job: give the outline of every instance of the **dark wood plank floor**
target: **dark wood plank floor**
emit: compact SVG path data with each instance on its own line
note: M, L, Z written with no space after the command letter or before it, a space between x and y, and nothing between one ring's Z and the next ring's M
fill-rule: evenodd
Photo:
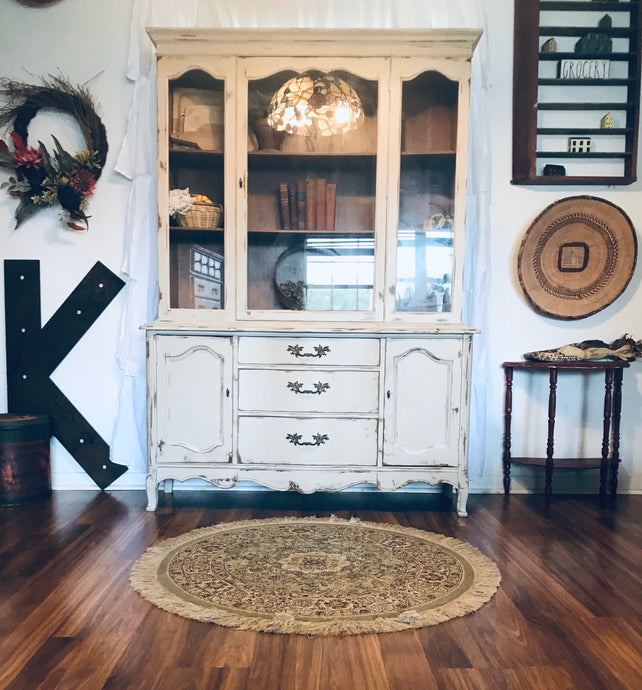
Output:
M163 496L157 513L146 513L143 492L55 492L52 500L20 507L0 508L0 688L16 690L125 688L313 690L546 689L642 689L642 496L619 496L615 507L600 509L596 497L554 497L549 513L545 515L542 496L512 496L506 506L502 496L470 496L468 518L458 518L438 495L326 494L303 496L297 494L184 492ZM470 541L498 564L503 577L501 588L490 602L474 614L428 628L397 633L336 638L308 638L237 631L184 619L160 610L140 598L128 585L129 570L138 556L156 541L221 521L287 515L332 514L417 527Z

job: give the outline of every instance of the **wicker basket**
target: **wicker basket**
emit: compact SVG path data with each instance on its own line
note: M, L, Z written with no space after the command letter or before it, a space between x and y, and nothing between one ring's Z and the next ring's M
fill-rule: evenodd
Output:
M191 209L184 215L178 215L178 222L181 227L200 229L213 229L218 227L222 217L223 206L204 202L194 202Z

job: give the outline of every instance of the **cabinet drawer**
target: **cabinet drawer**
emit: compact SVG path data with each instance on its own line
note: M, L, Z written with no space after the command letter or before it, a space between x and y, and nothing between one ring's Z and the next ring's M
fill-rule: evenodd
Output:
M194 297L197 298L212 300L220 302L222 298L222 283L205 279L201 277L193 277L193 289Z
M377 366L380 360L380 347L379 340L374 338L364 338L300 337L243 337L239 339L239 363L244 364L268 364L281 365L302 364L307 366L324 365L357 366Z
M379 371L333 371L308 369L302 370L239 370L239 410L338 413L377 413L379 408Z
M239 461L244 464L315 465L374 466L377 461L377 433L378 421L374 419L343 419L329 418L301 419L286 417L259 418L255 417L239 417L238 447Z

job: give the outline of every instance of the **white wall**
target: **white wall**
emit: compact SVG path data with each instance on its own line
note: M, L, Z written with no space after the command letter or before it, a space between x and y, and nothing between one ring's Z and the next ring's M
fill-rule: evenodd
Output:
M561 321L537 315L526 302L516 276L517 253L523 235L542 210L558 199L581 194L604 198L620 206L630 217L639 237L642 226L642 181L626 186L521 187L511 185L512 117L513 3L505 0L487 0L489 24L493 174L491 226L492 264L488 413L487 438L484 476L476 485L478 489L496 489L501 486L503 386L501 362L520 359L525 352L555 347L592 338L611 341L627 332L642 339L642 294L640 261L632 279L622 296L597 315L574 321ZM577 377L561 376L558 385L558 435L556 445L562 453L570 456L577 451L600 457L604 378L595 376L586 397L593 403L584 423L580 417L584 407L583 387ZM642 365L637 361L624 373L620 491L642 491L642 458L638 450L642 439ZM525 379L515 374L513 442L515 454L545 454L547 405L545 381L538 380L531 391ZM554 477L554 486L559 489L577 486L595 487L596 470L580 475L565 470ZM541 487L541 473L527 470L513 472L529 486ZM530 393L527 407L520 402L524 392ZM521 446L524 437L533 442ZM515 480L515 489L522 483Z
M129 183L112 170L125 127L131 92L125 71L132 0L112 0L102 3L66 0L42 10L25 7L12 0L5 0L0 10L0 44L4 49L0 75L27 81L59 71L73 83L89 83L107 130L110 149L105 170L90 205L91 223L89 233L77 234L64 230L57 220L57 210L42 211L15 231L13 217L16 201L0 193L0 258L39 259L41 264L43 322L47 320L98 259L119 275L126 235L124 220ZM640 267L622 297L598 315L567 323L539 316L527 305L516 278L516 256L523 233L546 205L566 196L589 194L607 199L623 208L638 228L642 227L641 183L623 187L511 187L512 29L512 1L487 0L489 25L493 174L491 226L491 264L487 438L483 476L472 481L472 490L501 491L503 377L501 362L520 358L527 351L553 347L595 337L610 341L627 332L642 339ZM124 295L122 291L57 370L53 379L108 443L112 435L119 381L115 357ZM586 390L580 380L560 378L557 447L568 456L577 452L599 455L603 381L592 381ZM642 460L636 450L642 440L642 371L638 362L625 372L622 430L620 491L642 491ZM513 435L515 453L544 453L546 433L546 390L540 379L530 383L516 374ZM55 439L51 447L54 488L95 486ZM69 137L69 123L53 116L39 115L30 128L32 142L53 132ZM555 476L555 489L595 489L596 473L565 473ZM541 490L541 473L515 468L514 489ZM6 382L4 337L0 341L0 407L6 411ZM143 487L142 475L129 471L111 487ZM67 139L70 148L80 149L81 138ZM0 323L4 322L4 296L0 301Z
M113 0L97 3L84 0L64 0L47 8L34 9L19 4L13 0L4 0L0 8L0 43L3 53L0 76L36 84L41 76L61 74L74 84L87 83L107 131L109 150L106 165L89 205L90 224L88 233L76 233L66 230L58 221L59 205L42 211L15 230L14 214L17 202L2 191L0 195L0 258L40 260L42 319L44 324L98 260L120 276L125 236L124 218L129 190L129 182L113 170L125 127L132 88L125 75L132 0ZM122 290L56 371L53 380L101 436L109 443L114 423L119 380L115 355L124 295ZM72 118L58 114L39 113L29 126L29 142L36 147L38 138L48 143L52 132L71 153L83 149L83 140ZM96 487L66 450L54 439L52 443L53 487L81 486ZM0 348L0 399L6 411L5 342L3 324ZM0 323L4 324L4 281L2 277L0 308ZM3 182L8 175L3 171L0 175ZM0 261L0 271L4 274L4 265Z

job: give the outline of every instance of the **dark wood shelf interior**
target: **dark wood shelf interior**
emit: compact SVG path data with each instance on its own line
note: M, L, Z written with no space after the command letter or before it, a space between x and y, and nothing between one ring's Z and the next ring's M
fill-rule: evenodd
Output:
M631 102L591 102L585 103L563 102L549 102L545 103L537 103L538 110L555 111L563 110L570 111L596 111L631 110L636 108L638 104Z
M556 86L560 87L573 86L631 86L634 82L630 79L613 79L609 78L603 79L573 79L551 78L540 78L538 81L538 85L543 86Z
M638 5L637 1L621 0L606 0L602 1L594 0L581 1L573 0L542 0L539 8L543 11L556 11L575 12L592 11L599 12L603 11L620 12L631 12L637 9Z
M584 159L618 159L627 158L633 156L632 152L592 152L582 153L561 151L553 151L549 152L545 151L537 151L535 155L539 158L553 158Z
M572 52L552 52L550 53L539 53L538 56L541 61L551 61L563 59L577 59L579 54ZM607 59L617 61L630 61L637 55L637 51L625 52L627 53L615 52L609 53ZM603 53L585 53L581 55L582 59L602 60L607 58L607 56Z
M631 128L615 128L609 129L591 128L578 127L574 128L537 128L537 134L546 135L550 135L563 134L580 136L585 135L614 136L620 136L625 135L631 132Z
M515 178L510 181L515 185L535 185L533 186L548 185L562 186L571 185L630 185L637 181L637 176L601 176L597 175L589 176L562 176L550 175L548 176L540 175L535 176L523 179Z

